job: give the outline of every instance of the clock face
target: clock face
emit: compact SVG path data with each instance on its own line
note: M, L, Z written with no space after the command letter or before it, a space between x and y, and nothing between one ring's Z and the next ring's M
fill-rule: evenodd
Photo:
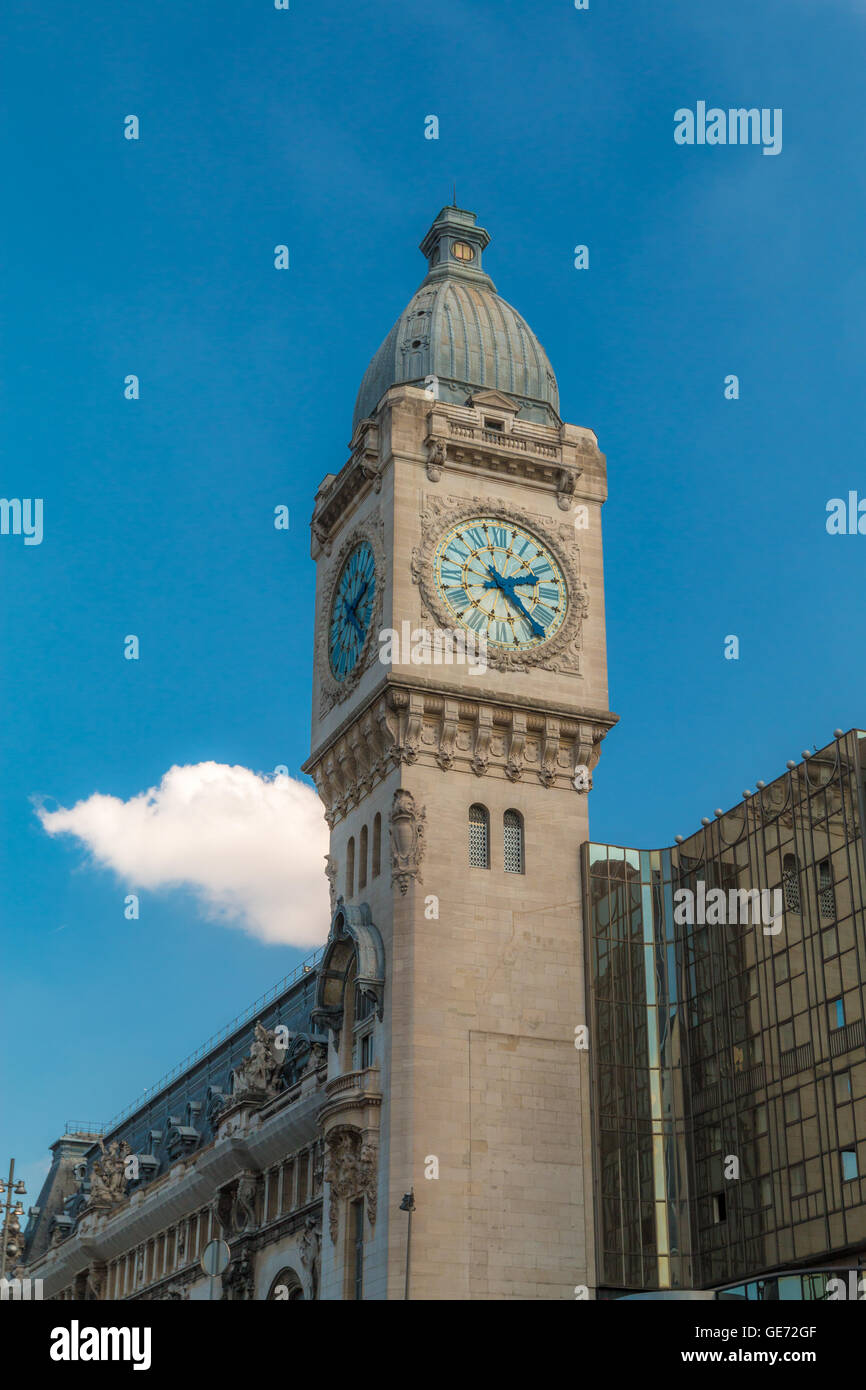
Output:
M370 626L375 595L375 564L372 548L368 542L362 541L352 551L346 560L340 573L332 602L329 630L329 659L332 672L337 681L344 680L357 663Z
M434 557L435 582L445 607L460 625L486 636L489 645L513 651L533 649L551 637L562 627L568 604L567 586L559 565L543 542L519 525L493 517L477 517L456 524L440 541Z

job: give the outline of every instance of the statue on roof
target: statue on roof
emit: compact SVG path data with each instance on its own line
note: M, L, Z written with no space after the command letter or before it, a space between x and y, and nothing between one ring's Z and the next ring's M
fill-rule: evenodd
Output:
M90 1172L89 1187L88 1211L98 1208L109 1208L115 1206L125 1198L127 1178L126 1173L126 1164L131 1151L126 1141L112 1141L106 1149L100 1137L100 1156L95 1159Z
M232 1072L232 1096L250 1092L276 1095L278 1088L278 1081L285 1057L285 1050L276 1045L276 1030L268 1030L257 1021L249 1055Z

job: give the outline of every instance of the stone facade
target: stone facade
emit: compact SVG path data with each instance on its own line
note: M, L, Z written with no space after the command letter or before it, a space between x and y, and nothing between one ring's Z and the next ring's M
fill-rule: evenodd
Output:
M587 836L586 794L575 785L578 768L592 770L613 717L607 709L600 510L606 494L605 463L589 430L521 423L512 408L507 437L484 429L490 398L463 406L431 401L421 388L390 389L373 423L361 422L348 465L319 496L313 526L318 585L311 771L332 829L330 859L337 892L349 902L365 902L381 935L388 966L381 1040L382 1102L377 1226L367 1234L363 1273L368 1297L403 1297L407 1219L398 1209L404 1192L415 1190L410 1290L413 1298L573 1298L575 1285L593 1286L589 1077L585 1056L574 1048L574 1029L586 1021L578 846ZM442 626L430 574L432 547L452 520L480 513L519 519L554 548L575 600L564 636L548 657L491 662L481 675L459 666L380 661L373 631L346 698L332 702L326 674L328 618L336 571L357 539L385 532L381 625L395 630ZM479 802L489 812L491 867L469 867L468 809ZM524 828L524 872L505 872L502 835L505 811L518 811ZM346 1253L325 1251L323 1297L346 1297ZM372 844L379 824L379 871L360 882L359 846ZM374 431L379 450L371 469L368 439ZM507 402L495 401L496 418L505 417Z
M410 1296L416 1299L574 1298L575 1285L594 1286L589 1074L574 1031L586 1022L578 845L587 838L587 796L601 743L616 718L608 711L600 512L606 496L606 463L592 431L560 422L555 378L538 341L480 268L488 237L469 212L444 208L421 245L429 261L428 278L371 365L360 394L349 460L319 486L312 521L312 553L317 569L311 773L332 832L326 864L333 910L327 946L306 976L88 1149L71 1194L44 1193L30 1232L31 1271L53 1297L201 1298L212 1292L197 1263L207 1239L228 1242L232 1262L220 1282L222 1298L398 1299L406 1295L408 1217L400 1202L414 1191ZM480 514L523 527L542 543L568 591L562 621L541 643L492 647L482 670L454 660L419 663L404 649L381 660L380 637L388 629L438 633L447 619L433 576L435 546L448 527ZM375 597L362 639L352 668L334 674L327 649L343 567L362 543L375 569ZM486 816L487 864L470 863L470 819ZM454 315L463 318L462 346L455 347Z

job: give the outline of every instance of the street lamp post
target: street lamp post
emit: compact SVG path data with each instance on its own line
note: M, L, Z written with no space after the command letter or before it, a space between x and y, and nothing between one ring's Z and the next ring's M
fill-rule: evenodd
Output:
M5 1277L7 1258L7 1244L9 1237L10 1214L20 1218L24 1211L22 1203L18 1200L13 1208L13 1196L18 1197L26 1195L26 1187L23 1181L14 1182L14 1170L15 1162L14 1157L10 1162L8 1183L0 1182L0 1198L6 1193L6 1200L3 1208L2 1237L0 1241L0 1279Z
M405 1277L404 1299L409 1300L410 1262L412 1214L415 1209L414 1186L409 1192L404 1195L399 1210L408 1212L408 1220Z

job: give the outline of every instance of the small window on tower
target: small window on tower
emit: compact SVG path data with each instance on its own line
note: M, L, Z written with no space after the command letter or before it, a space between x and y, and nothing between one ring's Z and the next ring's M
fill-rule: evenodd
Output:
M518 811L510 809L505 812L503 825L504 841L504 866L506 872L517 873L524 873L524 847L523 818Z
M783 862L783 883L786 910L797 913L801 912L799 882L797 860L793 854L785 854Z
M366 887L367 879L368 837L368 829L366 825L362 827L360 834L359 853L358 880L358 886L360 892Z
M831 869L829 858L825 859L818 865L818 877L820 912L823 917L835 917L835 899Z
M355 866L355 842L354 837L350 837L347 848L345 888L346 897L351 898L354 894Z
M459 260L466 262L471 261L474 257L474 249L468 244L461 241L457 241L452 244L452 251L454 256Z
M489 848L489 816L485 807L479 804L473 804L469 810L469 858L471 866L489 869L490 865Z
M381 846L381 814L377 812L374 819L373 832L372 865L372 877L376 878L380 872Z

